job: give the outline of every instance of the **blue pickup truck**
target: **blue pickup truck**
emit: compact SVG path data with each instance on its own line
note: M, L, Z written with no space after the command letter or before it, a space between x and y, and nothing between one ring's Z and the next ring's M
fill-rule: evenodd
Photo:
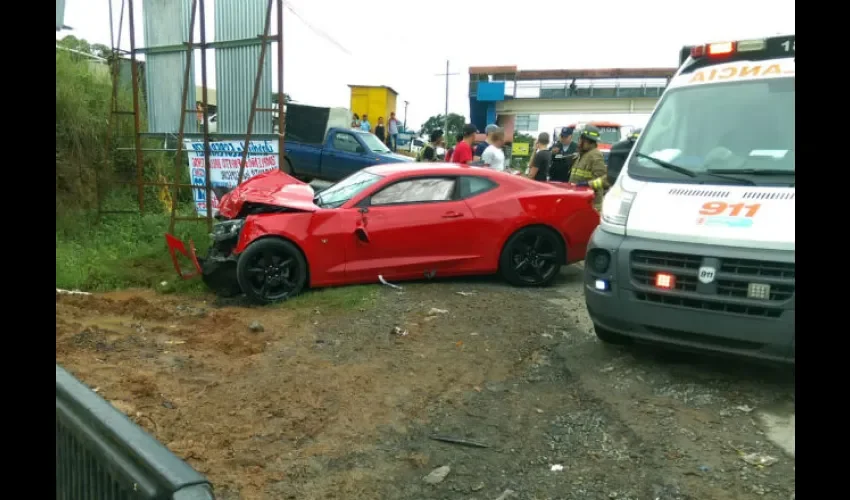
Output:
M281 167L288 173L304 180L319 179L329 181L337 181L363 168L376 164L412 161L411 158L393 153L372 133L351 129L351 114L348 109L320 107L289 103L286 108L285 153L286 162Z
M315 144L288 139L285 144L286 163L283 167L287 173L305 180L319 179L330 181L337 181L360 169L376 164L414 161L411 158L394 153L373 134L347 128L332 127L327 130L324 142Z

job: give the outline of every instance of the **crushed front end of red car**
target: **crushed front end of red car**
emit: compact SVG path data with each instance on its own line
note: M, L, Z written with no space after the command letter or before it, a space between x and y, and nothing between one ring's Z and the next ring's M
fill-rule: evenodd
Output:
M205 257L197 256L194 244L191 240L188 245L173 235L166 233L165 238L173 264L180 278L190 279L200 275L208 287L218 294L224 296L231 296L242 293L236 277L236 265L239 257L236 251L243 227L250 216L259 214L280 213L297 213L312 212L319 209L313 202L313 189L307 184L280 171L273 171L253 177L226 194L221 198L215 224L210 235L211 240ZM180 254L187 258L194 270L185 273L181 268L179 261Z

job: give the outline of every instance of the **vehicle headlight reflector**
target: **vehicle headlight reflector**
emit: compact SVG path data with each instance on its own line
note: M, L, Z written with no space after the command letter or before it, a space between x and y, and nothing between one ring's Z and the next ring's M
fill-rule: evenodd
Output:
M217 223L213 227L212 237L217 238L230 237L238 234L244 224L245 220L243 219L234 219Z
M625 226L628 218L632 203L634 200L636 193L625 190L622 185L622 180L626 173L624 173L606 195L603 200L601 217L603 222L613 225L620 226Z

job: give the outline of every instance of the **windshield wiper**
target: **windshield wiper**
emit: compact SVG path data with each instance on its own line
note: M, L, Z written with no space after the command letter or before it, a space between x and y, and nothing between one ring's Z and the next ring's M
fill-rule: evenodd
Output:
M637 153L636 156L642 158L649 160L661 167L690 177L697 177L697 173L691 170L645 154L641 153Z
M733 181L739 184L754 185L756 184L750 180L727 176L715 173L711 170L707 170L703 172L697 172L645 154L637 153L636 156L640 158L644 158L649 160L661 167L693 178L697 177L701 174L705 174L715 178ZM723 170L724 173L729 171Z
M795 176L795 170L767 169L707 169L705 172L713 174L733 174L761 176Z

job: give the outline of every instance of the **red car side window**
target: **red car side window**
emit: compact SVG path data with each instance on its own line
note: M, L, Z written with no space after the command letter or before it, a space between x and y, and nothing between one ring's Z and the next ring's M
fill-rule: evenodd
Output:
M491 180L485 177L471 176L465 176L460 179L460 199L466 199L478 194L486 192L499 186L498 184Z
M451 200L455 186L455 180L448 178L422 178L402 181L388 186L372 196L371 201L372 206L396 204L430 202Z

